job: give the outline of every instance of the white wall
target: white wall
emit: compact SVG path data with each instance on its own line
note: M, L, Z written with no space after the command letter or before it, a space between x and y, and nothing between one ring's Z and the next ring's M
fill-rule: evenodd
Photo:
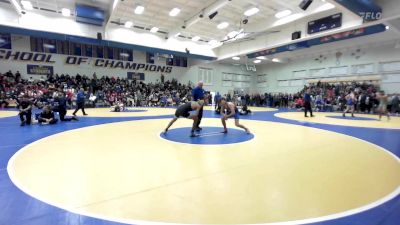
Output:
M162 36L153 34L148 31L143 31L141 32L137 30L134 31L132 28L128 29L122 26L110 25L108 26L105 37L108 40L139 45L151 47L155 48L159 48L173 51L184 52L186 48L189 49L191 54L195 54L207 56L214 57L216 56L211 47L211 46L206 43L200 42L196 43L190 40L179 40L176 38L172 37L167 40Z
M16 27L44 31L66 34L73 35L95 38L97 37L97 32L103 32L103 28L98 26L94 26L76 22L74 17L64 17L58 14L42 11L40 11L40 15L37 10L29 11L25 14L21 16L17 14L15 10L11 8L12 6L4 3L0 3L0 24Z
M388 44L370 48L364 49L357 53L356 50L342 51L343 55L340 59L338 63L335 55L336 51L332 51L328 54L323 54L322 60L314 60L319 56L310 57L303 59L292 60L287 63L273 63L265 65L260 68L260 74L267 74L267 78L268 86L264 88L257 88L261 92L272 92L293 93L303 88L303 84L308 84L307 80L314 79L330 78L339 79L350 79L359 77L376 75L381 76L381 85L382 89L389 93L400 93L400 68L389 71L382 71L381 67L381 63L397 61L400 66L400 48L395 48L395 43L388 43ZM330 73L330 68L340 67L347 66L346 74L340 74ZM360 69L356 71L355 65L364 65L364 68L371 68L371 70L363 73ZM313 69L321 69L321 74L317 75L313 74ZM301 75L302 72L298 72L296 77L295 71L302 71L305 70L303 78ZM288 82L290 86L279 86L279 84L284 84ZM292 86L291 83L297 83ZM356 56L360 56L357 60Z

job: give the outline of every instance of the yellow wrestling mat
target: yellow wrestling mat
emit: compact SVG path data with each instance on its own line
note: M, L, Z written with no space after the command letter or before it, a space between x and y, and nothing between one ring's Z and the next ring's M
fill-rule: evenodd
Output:
M13 182L26 193L47 203L73 212L105 219L123 222L153 221L175 223L217 224L244 223L265 223L300 220L352 212L394 193L400 184L400 164L397 158L376 145L348 136L318 129L281 123L241 120L255 135L255 139L236 145L219 145L209 146L174 143L161 138L159 134L169 121L168 119L132 121L93 126L64 132L47 137L28 145L14 155L8 165L8 172ZM207 119L202 122L202 126L221 126L219 119ZM171 129L191 126L191 121L181 119ZM233 120L227 120L228 126L233 126Z
M284 112L280 113L276 113L275 116L281 118L292 120L295 120L301 122L307 122L324 124L337 125L358 127L375 128L400 129L400 117L393 117L388 121L386 116L382 116L382 120L380 122L377 115L359 114L355 114L355 118L353 119L350 114L346 114L345 118L342 117L342 113L331 113L317 112L313 113L316 117L307 117L309 118L304 117L304 112Z
M85 108L85 111L88 115L88 117L135 117L152 116L169 115L173 115L177 109L173 108L167 108L145 107L137 107L135 108L127 108L127 110L122 112L111 112L111 108ZM77 116L82 116L82 112L80 109L77 113ZM75 110L68 110L68 115L72 115L73 111Z
M278 109L274 108L260 107L256 107L248 106L249 109L253 112L267 112L278 111ZM207 110L215 110L215 107L213 106L205 106L204 109Z
M0 118L11 117L16 116L18 115L18 111L13 111L1 110L0 113Z

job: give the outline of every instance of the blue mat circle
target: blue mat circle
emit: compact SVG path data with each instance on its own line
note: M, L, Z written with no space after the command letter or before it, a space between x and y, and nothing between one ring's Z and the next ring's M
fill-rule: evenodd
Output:
M162 132L160 135L161 138L174 142L181 143L199 145L219 145L234 144L248 141L254 138L254 134L247 134L244 130L240 129L228 128L228 133L226 134L222 133L223 129L222 127L203 127L202 131L196 133L197 137L190 137L190 133L191 129L190 127L185 127L181 128L170 129L167 133Z

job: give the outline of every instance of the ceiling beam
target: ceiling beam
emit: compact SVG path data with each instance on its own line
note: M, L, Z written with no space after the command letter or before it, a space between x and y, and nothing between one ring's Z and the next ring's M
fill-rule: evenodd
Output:
M10 0L11 4L15 10L19 15L22 15L22 11L23 11L21 6L17 0Z

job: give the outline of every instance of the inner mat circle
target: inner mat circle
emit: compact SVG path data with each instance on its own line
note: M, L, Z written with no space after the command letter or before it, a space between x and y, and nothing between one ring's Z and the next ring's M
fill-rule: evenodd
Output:
M170 129L167 133L162 132L160 135L161 138L178 143L182 143L198 145L218 145L235 144L245 142L250 140L254 138L254 134L247 134L244 130L234 129L228 129L228 133L222 133L223 129L220 127L202 127L202 130L199 132L195 132L195 137L190 136L191 127L185 127L181 128Z
M123 122L100 125L63 132L37 141L23 148L9 161L8 172L13 182L26 193L52 205L77 213L122 222L154 221L176 223L215 224L235 224L266 223L301 220L337 214L364 207L393 193L400 184L400 165L397 158L375 145L349 136L313 128L273 122L240 120L258 137L250 141L234 145L207 146L203 145L185 145L164 140L158 136L168 123L169 119L158 119ZM220 127L220 119L203 119L201 126ZM173 128L190 127L193 121L181 119L174 124ZM229 128L234 128L234 122L227 120Z

